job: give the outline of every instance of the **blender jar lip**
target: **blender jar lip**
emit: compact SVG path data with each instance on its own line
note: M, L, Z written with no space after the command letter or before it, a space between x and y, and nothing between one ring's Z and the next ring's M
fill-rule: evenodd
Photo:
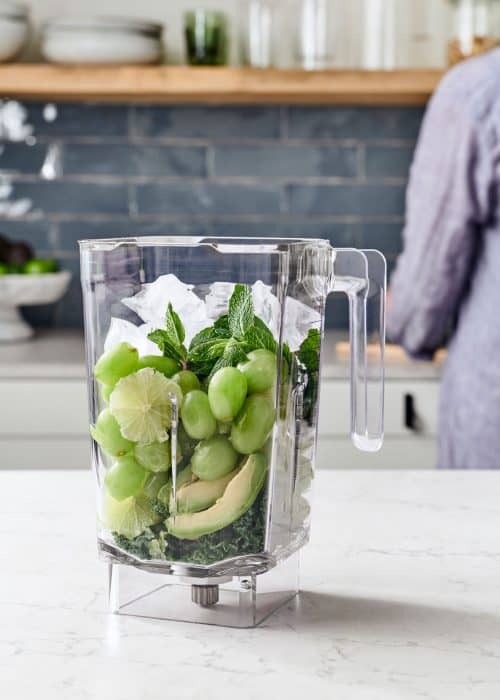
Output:
M169 246L192 247L200 245L211 245L215 248L220 248L223 253L226 247L227 252L244 252L243 248L246 244L251 252L261 252L266 253L279 251L280 246L290 246L296 244L306 244L331 245L327 238L285 237L268 237L264 238L256 237L182 236L158 236L122 237L97 239L84 239L77 241L81 250L110 251L122 245L135 245L139 247L156 246ZM234 250L230 249L234 246Z

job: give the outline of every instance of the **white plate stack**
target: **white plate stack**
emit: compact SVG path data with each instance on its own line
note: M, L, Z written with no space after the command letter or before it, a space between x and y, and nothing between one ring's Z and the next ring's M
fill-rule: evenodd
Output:
M6 0L0 0L0 63L14 59L21 52L27 41L29 29L29 13L28 8L24 5L19 3Z
M130 18L108 17L76 17L68 16L51 20L46 23L43 30L41 49L44 56L50 62L66 64L149 64L160 62L163 52L162 37L163 29L162 24Z

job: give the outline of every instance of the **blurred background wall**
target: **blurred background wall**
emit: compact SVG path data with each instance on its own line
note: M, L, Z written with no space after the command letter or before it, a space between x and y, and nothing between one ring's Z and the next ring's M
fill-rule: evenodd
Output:
M26 309L29 319L39 326L80 327L82 322L77 243L78 238L152 234L176 234L254 236L306 236L329 238L335 246L377 247L387 255L390 269L400 249L407 175L423 112L422 108L364 107L285 107L134 106L51 103L25 103L25 125L33 130L29 143L4 143L1 157L0 230L15 240L29 240L40 255L54 257L75 273L70 291L57 306ZM329 301L329 325L344 326L347 310L344 301Z

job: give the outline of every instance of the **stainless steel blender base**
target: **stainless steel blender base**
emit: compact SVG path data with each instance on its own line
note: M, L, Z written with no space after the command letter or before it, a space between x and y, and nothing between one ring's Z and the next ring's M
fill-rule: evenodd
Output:
M158 619L173 620L242 628L254 627L294 597L298 591L299 571L299 554L295 553L265 573L249 575L246 571L242 576L223 577L218 584L212 579L195 579L161 573L154 573L130 566L118 564L107 564L107 588L109 608L112 613Z

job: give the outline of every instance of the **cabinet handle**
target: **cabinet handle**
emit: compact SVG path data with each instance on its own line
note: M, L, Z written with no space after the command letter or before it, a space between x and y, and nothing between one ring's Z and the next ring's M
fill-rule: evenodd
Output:
M422 432L422 423L419 417L417 412L416 407L415 397L411 394L404 394L404 423L406 428L415 432Z

